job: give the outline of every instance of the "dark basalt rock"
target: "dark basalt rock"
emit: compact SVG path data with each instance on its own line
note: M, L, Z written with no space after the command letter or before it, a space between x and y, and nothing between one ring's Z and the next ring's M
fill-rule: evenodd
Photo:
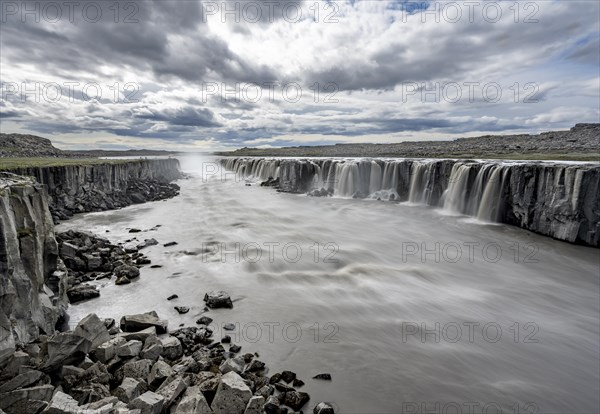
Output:
M296 375L294 372L290 371L283 371L281 374L281 379L287 383L289 384L290 383L296 379Z
M228 293L224 291L212 291L205 294L204 300L209 308L233 308L233 304L230 297Z
M90 285L86 284L81 284L72 288L67 291L67 295L71 303L74 303L98 297L100 296L100 293L95 286Z
M180 314L184 314L188 313L190 309L188 307L182 306L175 306L174 309Z
M283 399L283 403L291 408L296 411L298 411L310 400L310 396L304 392L293 391L289 392L285 392Z
M313 377L313 379L326 380L330 380L332 379L331 375L327 373L322 373L324 374L319 374Z
M198 324L206 325L210 325L213 321L213 319L209 317L205 316L201 316L196 322Z
M155 311L144 313L145 314L127 315L122 317L120 321L120 327L125 332L137 332L152 327L156 328L157 333L166 333L168 322L159 318Z
M313 410L313 414L335 414L333 406L330 403L326 402L321 402L315 406Z

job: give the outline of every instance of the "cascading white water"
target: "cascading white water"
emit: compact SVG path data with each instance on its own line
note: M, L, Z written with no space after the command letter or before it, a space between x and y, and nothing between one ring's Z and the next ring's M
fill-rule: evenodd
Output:
M359 172L357 164L353 163L345 163L336 165L336 176L337 178L334 189L334 194L341 197L347 197L352 196L355 192L355 185L358 184L358 178Z
M477 214L478 220L496 222L498 219L500 199L501 190L503 185L504 174L503 173L504 169L502 165L495 165L493 168L488 180L485 184L485 189L481 198L481 202Z
M377 162L371 161L370 179L369 186L369 194L375 193L377 191L381 189L382 179L382 172L381 168Z
M412 165L411 172L411 177L409 197L409 201L413 203L424 203L426 198L425 195L427 180L427 176L426 178L429 164L421 162L417 162Z
M316 189L332 190L334 196L384 199L405 200L414 203L439 206L450 212L475 216L484 221L498 221L500 212L500 198L503 188L504 169L502 163L492 162L454 162L449 178L445 182L441 172L443 164L453 161L433 160L377 160L365 159L295 160L285 161L286 168L282 171L282 159L228 159L222 162L226 168L234 171L244 178L254 177L265 180L272 176L286 182L293 182L300 178L306 182L305 191ZM313 174L297 178L297 174ZM290 168L294 165L304 168ZM407 183L407 175L411 176ZM399 187L401 180L403 184Z
M461 214L465 213L467 197L469 175L472 169L472 165L456 163L453 167L449 180L449 184L444 196L444 201L443 208L451 212Z

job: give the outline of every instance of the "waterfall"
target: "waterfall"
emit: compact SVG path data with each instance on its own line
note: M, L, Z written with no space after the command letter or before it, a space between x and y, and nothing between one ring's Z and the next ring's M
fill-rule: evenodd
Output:
M467 197L469 176L473 165L456 163L453 167L449 180L448 187L445 193L443 208L451 212L465 214Z
M337 180L334 189L334 194L341 197L349 197L356 193L356 186L359 181L359 171L357 163L344 163L336 165L336 176Z
M370 179L368 192L371 194L381 189L382 181L382 171L380 165L375 161L371 161Z
M428 170L429 172L430 165L429 163L421 162L416 162L412 164L411 173L411 178L410 185L409 196L408 200L413 203L425 203L428 201L427 192Z
M498 221L501 205L501 189L502 191L505 176L504 172L505 170L502 165L495 165L493 168L488 180L485 184L485 189L481 198L481 202L477 213L477 217L479 220L495 222Z

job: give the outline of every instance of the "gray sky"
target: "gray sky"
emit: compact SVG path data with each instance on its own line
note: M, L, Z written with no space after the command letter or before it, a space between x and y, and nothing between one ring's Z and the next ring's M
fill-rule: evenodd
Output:
M314 0L256 1L47 1L27 2L2 0L0 22L1 132L31 133L48 137L63 149L144 147L156 149L211 150L249 146L311 145L341 142L394 142L419 139L444 139L493 133L535 132L569 128L577 122L600 122L600 10L598 1L486 2L422 2L349 0L332 2Z

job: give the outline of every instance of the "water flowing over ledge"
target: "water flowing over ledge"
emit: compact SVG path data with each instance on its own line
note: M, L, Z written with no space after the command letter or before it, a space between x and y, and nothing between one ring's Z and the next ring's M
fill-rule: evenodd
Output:
M243 178L277 179L281 191L323 196L366 198L415 203L442 208L451 213L473 216L482 221L510 224L538 233L569 242L599 246L600 236L600 165L592 163L535 162L410 159L299 159L255 158L224 158L220 160L223 167Z

